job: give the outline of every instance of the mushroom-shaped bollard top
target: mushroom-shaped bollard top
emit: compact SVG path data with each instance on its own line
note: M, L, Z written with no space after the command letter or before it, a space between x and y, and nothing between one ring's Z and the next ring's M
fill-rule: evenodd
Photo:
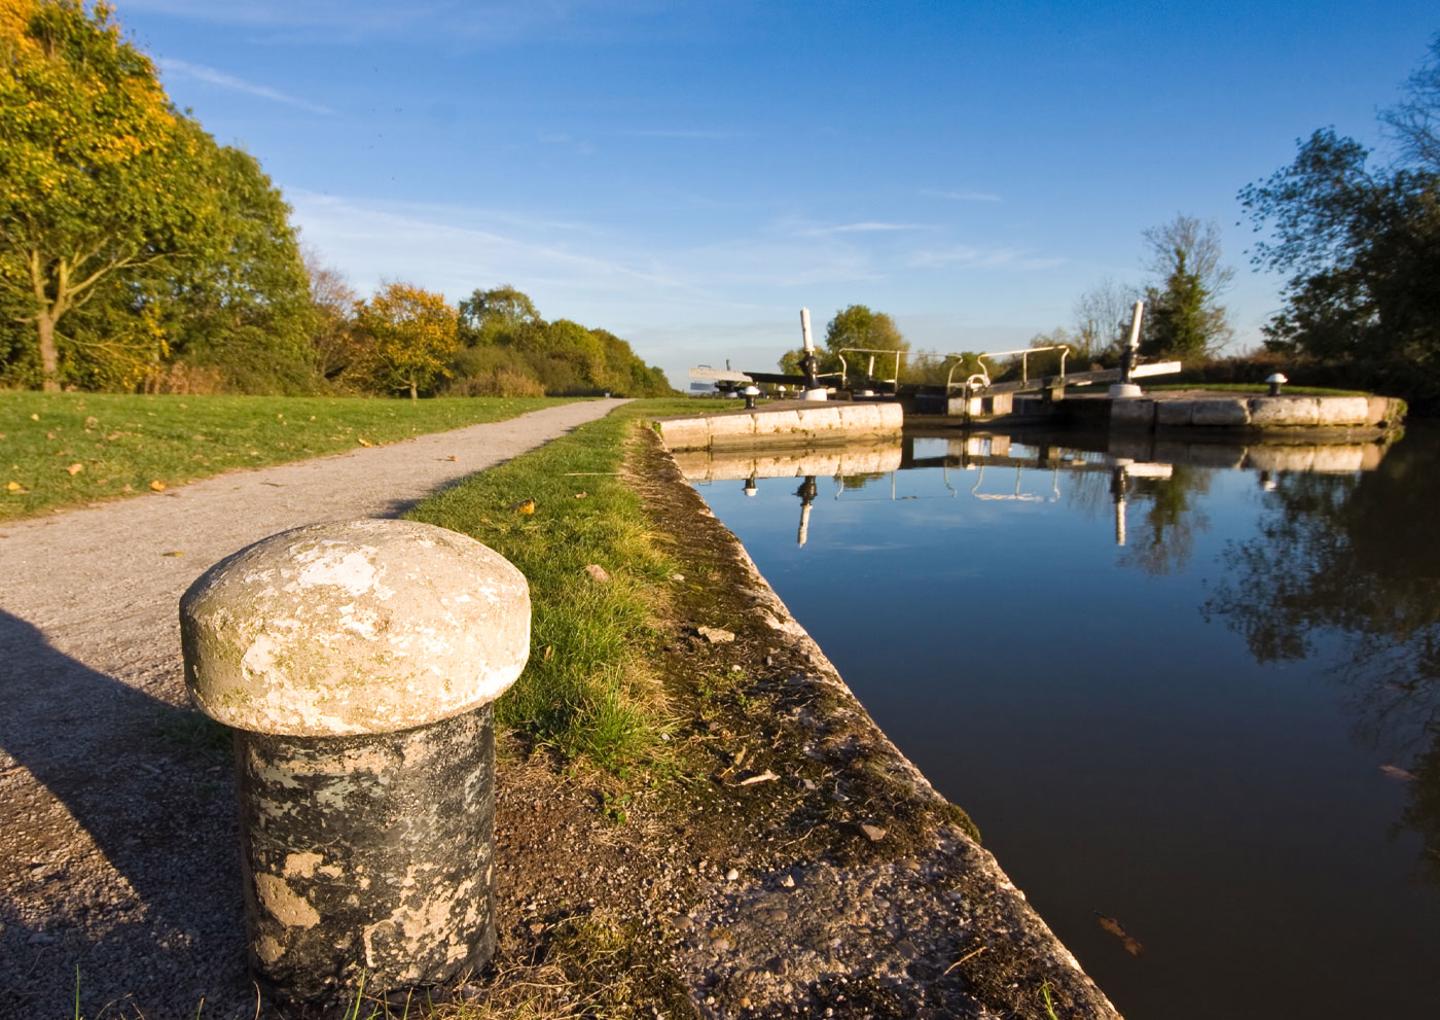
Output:
M317 738L386 733L418 727L469 711L494 700L515 681L529 657L530 615L528 584L519 570L493 550L468 537L439 527L410 521L367 519L311 525L274 535L217 563L188 589L180 605L187 683L197 707L226 726L263 734Z

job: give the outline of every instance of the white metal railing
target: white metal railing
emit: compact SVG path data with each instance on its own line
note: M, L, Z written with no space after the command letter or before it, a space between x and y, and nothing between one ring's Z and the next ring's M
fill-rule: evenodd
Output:
M1069 345L1053 345L998 352L986 352L975 356L979 371L968 376L963 383L957 384L954 381L955 370L964 366L966 354L950 353L945 357L957 359L947 374L946 390L947 395L958 385L963 386L968 393L991 386L990 366L986 365L985 359L1019 355L1021 359L1021 383L1028 383L1028 355L1057 351L1062 351L1059 378L1063 383L1066 372L1066 360L1070 352Z
M873 381L898 386L902 358L909 352L896 349L874 349L847 347L840 349L836 352L841 364L841 369L839 374L842 386L847 383L848 363L845 357L845 353L869 355L866 377ZM876 355L893 355L895 359L893 378L876 378L875 373Z

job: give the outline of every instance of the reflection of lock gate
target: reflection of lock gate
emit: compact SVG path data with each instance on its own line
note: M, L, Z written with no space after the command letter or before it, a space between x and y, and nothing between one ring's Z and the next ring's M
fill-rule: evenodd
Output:
M984 481L986 465L982 464L978 466L976 483L971 490L971 495L978 500L988 501L1057 502L1060 496L1058 478L1060 469L1058 465L1052 468L1051 493L1049 497L1037 494L1022 492L1024 467L1015 466L1015 480L1013 493L983 493L979 491Z

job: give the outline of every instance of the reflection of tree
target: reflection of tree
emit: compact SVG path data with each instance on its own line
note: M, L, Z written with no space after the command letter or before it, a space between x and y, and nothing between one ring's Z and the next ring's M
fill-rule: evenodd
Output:
M1201 609L1207 618L1219 617L1244 638L1259 663L1306 658L1318 634L1340 635L1345 641L1343 665L1337 670L1353 693L1359 733L1371 742L1393 745L1417 757L1411 805L1405 820L1422 835L1434 877L1440 882L1440 544L1434 540L1435 509L1440 502L1440 444L1415 438L1392 449L1377 471L1357 476L1284 474L1269 495L1257 537L1231 545L1224 554L1228 575Z
M1194 497L1209 490L1212 470L1192 465L1174 464L1170 478L1136 478L1128 482L1127 498L1130 502L1128 544L1120 559L1120 563L1138 568L1153 576L1160 576L1183 569L1191 557L1196 534L1209 528L1208 518L1194 505Z
M858 490L863 489L872 482L889 478L889 474L884 472L876 473L863 473L837 476L837 480L841 483L844 490Z

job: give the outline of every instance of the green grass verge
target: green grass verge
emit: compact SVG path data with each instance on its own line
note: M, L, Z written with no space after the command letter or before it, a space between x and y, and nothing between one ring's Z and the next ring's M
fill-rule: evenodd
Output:
M1195 382L1187 383L1144 384L1144 389L1160 391L1194 390L1227 393L1241 393L1251 395L1266 395L1269 387L1263 383L1248 384L1242 383L1217 383ZM1285 385L1282 391L1283 395L1306 396L1372 396L1365 391L1318 387Z
M653 758L665 726L664 698L647 665L657 637L651 622L662 605L672 566L650 531L639 495L621 478L626 444L641 417L670 413L674 400L637 401L523 456L474 476L420 504L408 517L468 534L504 555L528 577L533 605L532 655L522 677L496 704L497 721L537 746L549 747L568 761L580 759L621 776L633 765ZM608 573L609 580L597 581L585 569L593 563ZM534 514L521 513L515 505L534 499Z
M212 396L194 397L0 391L0 521L146 490L155 482L168 486L239 468L276 464L478 423L500 420L565 401L541 398L453 398L416 401L366 398Z

